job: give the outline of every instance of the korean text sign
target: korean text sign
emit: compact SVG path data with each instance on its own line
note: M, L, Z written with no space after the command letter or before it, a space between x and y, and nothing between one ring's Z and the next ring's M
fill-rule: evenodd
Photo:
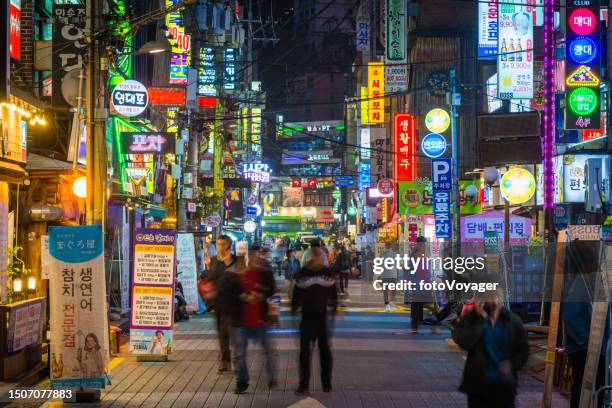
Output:
M122 149L122 153L127 154L156 154L175 153L175 139L173 133L161 132L121 132Z
M497 61L498 71L498 95L500 99L533 99L533 93L533 6L510 0L500 0L498 12L498 57Z
M170 71L169 84L187 84L187 74L190 64L191 36L185 33L185 29L182 14L184 10L174 7L181 2L178 0L166 0L165 5L167 9L174 8L174 10L166 14L166 25L168 28L168 37L171 45L170 64Z
M482 60L495 60L497 51L498 27L498 7L497 0L490 0L490 1L478 3L478 58Z
M134 261L132 285L132 302L130 328L130 352L136 354L168 355L171 351L173 336L173 322L175 259L176 231L172 229L153 229L137 228L134 233Z
M566 37L566 92L565 129L600 130L600 64L602 52L599 25L599 0L571 0L567 6Z
M387 0L386 15L386 26L385 79L387 92L400 92L407 89L408 70L407 59L406 35L407 21L407 2L404 0Z
M394 117L395 155L395 178L399 181L414 181L416 178L416 167L415 163L416 145L416 140L415 121L413 116L403 113L396 113Z
M435 234L436 238L445 238L447 239L451 237L451 219L450 215L452 179L451 172L452 164L451 159L432 159L432 179L433 201L433 210L435 222Z
M385 70L383 62L368 62L368 119L367 123L373 124L384 123L384 108L385 104L384 100L385 86Z
M53 226L49 228L49 245L51 274L49 279L51 332L51 386L55 388L71 388L78 387L103 388L106 383L107 364L109 359L108 348L108 326L107 319L103 237L101 225L91 226Z

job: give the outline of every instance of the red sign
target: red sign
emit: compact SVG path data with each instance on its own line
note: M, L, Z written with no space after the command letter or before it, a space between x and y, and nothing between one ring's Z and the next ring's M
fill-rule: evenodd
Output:
M570 14L570 18L568 19L568 23L572 31L578 35L585 36L591 34L595 29L597 24L597 20L595 14L591 9L585 8L577 8Z
M312 177L307 179L307 184L308 188L316 188L317 186L317 179Z
M416 181L416 163L415 159L416 149L416 137L414 116L404 113L396 113L394 116L395 156L394 162L395 164L395 179L399 181Z
M215 97L209 97L199 96L198 99L198 106L200 107L204 107L213 108L216 106L217 98Z
M380 179L377 184L377 188L380 193L384 195L388 195L392 193L394 190L394 184L392 180L390 179Z
M185 90L178 88L148 88L149 104L156 106L181 106L185 105Z
M10 18L10 39L9 43L10 53L10 57L14 59L21 60L21 48L20 27L21 15L20 4L20 0L12 0L10 3L10 12L9 10Z
M582 140L581 141L583 142L600 138L603 136L602 130L582 130L581 133Z
M299 178L292 178L291 181L291 186L294 187L301 187L301 179Z

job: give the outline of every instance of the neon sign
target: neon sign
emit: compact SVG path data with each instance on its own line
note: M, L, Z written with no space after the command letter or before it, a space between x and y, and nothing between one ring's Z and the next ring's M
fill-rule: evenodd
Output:
M580 64L589 64L594 61L597 56L598 51L597 46L595 42L592 38L588 37L578 37L570 42L568 51L569 55L573 62Z
M597 25L597 19L595 13L591 10L587 8L577 8L571 12L570 16L568 20L568 26L575 34L584 36L589 35L594 32Z
M597 93L589 88L581 87L570 91L568 98L568 104L570 109L574 114L582 116L592 114L599 106Z
M421 143L421 149L425 155L431 158L436 158L442 156L446 150L447 144L445 138L441 135L437 133L430 133L424 137Z

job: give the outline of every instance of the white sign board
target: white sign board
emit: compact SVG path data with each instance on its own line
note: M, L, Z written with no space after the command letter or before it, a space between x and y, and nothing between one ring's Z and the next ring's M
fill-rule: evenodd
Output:
M187 305L188 311L197 311L199 306L198 303L197 278L197 265L194 241L194 237L192 233L182 233L177 235L176 252L177 278L183 288L183 292Z
M492 0L485 2L480 2L478 5L478 58L482 60L495 60L497 52L498 26L498 7L497 0Z

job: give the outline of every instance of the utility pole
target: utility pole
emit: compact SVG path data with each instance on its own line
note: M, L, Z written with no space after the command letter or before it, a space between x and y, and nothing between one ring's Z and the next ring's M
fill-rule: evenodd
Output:
M460 105L460 95L457 91L457 86L456 69L450 68L450 87L451 124L452 144L452 197L454 205L452 233L453 238L452 247L452 256L454 258L460 255L460 208L459 185L459 164L457 124L458 117L457 110L457 106Z
M86 83L87 133L87 148L86 152L87 162L87 182L86 221L88 225L100 224L104 229L106 196L107 194L106 141L104 129L104 124L107 116L104 108L106 85L101 73L107 69L106 64L101 64L100 41L96 34L100 31L99 23L102 15L101 4L100 0L91 0L86 2L86 34L89 39Z
M187 109L187 123L189 135L188 144L188 151L184 158L185 166L184 175L191 174L190 182L185 182L185 176L183 176L181 190L181 197L178 203L178 209L177 213L178 219L178 231L187 231L187 201L184 195L184 188L191 188L194 195L197 187L197 180L198 176L197 167L199 159L199 139L200 133L193 130L194 125L191 111Z

